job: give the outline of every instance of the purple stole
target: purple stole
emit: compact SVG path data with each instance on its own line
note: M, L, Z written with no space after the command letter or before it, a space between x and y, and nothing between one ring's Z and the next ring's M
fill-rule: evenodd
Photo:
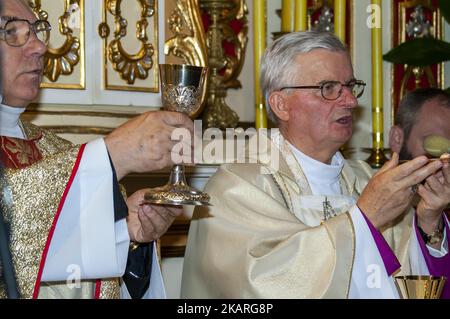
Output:
M430 254L428 249L425 244L422 237L419 232L417 224L417 217L415 217L415 225L416 235L421 248L422 253L429 271L430 275L435 276L445 276L447 279L440 299L450 299L450 253L447 253L444 257L438 258L434 257ZM450 229L446 218L444 218L445 228L446 229L447 243L450 233Z
M388 276L392 276L392 274L396 272L401 267L400 263L394 253L385 239L382 235L373 225L363 212L362 215L367 223L372 235L381 257L385 267Z

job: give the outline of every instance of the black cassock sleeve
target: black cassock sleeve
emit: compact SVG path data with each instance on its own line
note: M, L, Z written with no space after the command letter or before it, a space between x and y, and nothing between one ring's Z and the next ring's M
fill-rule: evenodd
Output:
M152 266L153 246L153 242L149 243L141 244L134 250L129 249L125 273L122 278L132 299L141 299L149 287ZM114 216L116 222L128 216L128 208L122 194L117 180L117 176L111 158L109 158L113 174L113 189L114 211Z

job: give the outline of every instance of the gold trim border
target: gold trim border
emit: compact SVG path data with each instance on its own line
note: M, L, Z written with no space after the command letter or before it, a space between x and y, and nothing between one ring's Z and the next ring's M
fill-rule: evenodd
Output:
M159 61L159 9L158 0L155 0L154 4L156 4L154 8L155 12L153 16L154 24L154 51L155 49L153 65L154 71L154 81L156 85L153 87L146 88L146 87L131 86L121 85L112 85L108 84L108 62L109 64L107 48L108 44L108 37L103 38L103 67L104 77L103 82L105 90L122 91L144 92L149 93L159 93L159 67L158 69ZM107 22L107 17L108 13L107 11L106 0L103 0L102 22Z

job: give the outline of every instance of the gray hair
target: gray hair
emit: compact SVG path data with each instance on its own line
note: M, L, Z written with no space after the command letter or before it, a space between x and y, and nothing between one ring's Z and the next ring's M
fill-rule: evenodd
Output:
M347 52L345 45L334 34L327 32L309 31L303 32L293 32L283 36L274 41L266 50L261 60L260 86L266 102L266 106L268 117L277 124L278 120L272 110L268 102L269 95L273 92L285 86L291 86L297 72L292 66L295 62L296 57L300 54L309 52L316 49L324 49L335 52L343 51Z
M417 115L420 111L425 103L436 98L440 105L445 107L450 108L450 94L442 89L434 88L421 88L407 93L400 102L399 107L396 113L395 124L399 126L403 130L404 134L404 140L406 141L409 137L412 128L416 122Z

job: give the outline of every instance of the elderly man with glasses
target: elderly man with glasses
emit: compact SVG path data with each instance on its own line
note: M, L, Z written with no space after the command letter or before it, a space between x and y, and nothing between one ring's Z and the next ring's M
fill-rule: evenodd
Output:
M0 41L2 96L0 107L0 130L1 202L9 232L11 258L5 259L13 270L3 282L0 276L0 297L45 298L118 298L120 290L123 297L146 297L163 298L165 294L154 242L165 232L176 216L181 214L181 208L159 206L141 205L145 190L138 191L124 201L117 181L129 173L150 171L172 165L171 148L178 142L170 140L174 128L184 127L193 132L193 122L181 113L161 112L148 112L130 120L107 136L82 145L75 146L47 131L21 120L20 115L38 95L43 71L43 60L51 28L47 21L38 21L25 0L3 0L0 21Z
M404 214L413 197L412 187L443 168L441 161L429 162L424 155L399 166L397 154L372 177L371 168L363 161L345 160L338 150L352 137L353 113L358 104L357 99L362 95L365 83L355 78L349 54L343 44L333 34L309 31L288 34L274 41L263 57L261 65L261 86L265 95L268 114L279 127L279 131L271 132L269 146L247 154L247 163L224 164L207 183L205 191L211 195L212 207L196 208L190 227L183 271L182 298L398 298L393 277L400 270L408 275L410 270L408 244L411 234L412 214ZM256 135L249 140L249 145L262 145L253 141L264 137ZM279 154L278 164L268 160L275 158L270 152ZM419 218L427 217L418 212Z

